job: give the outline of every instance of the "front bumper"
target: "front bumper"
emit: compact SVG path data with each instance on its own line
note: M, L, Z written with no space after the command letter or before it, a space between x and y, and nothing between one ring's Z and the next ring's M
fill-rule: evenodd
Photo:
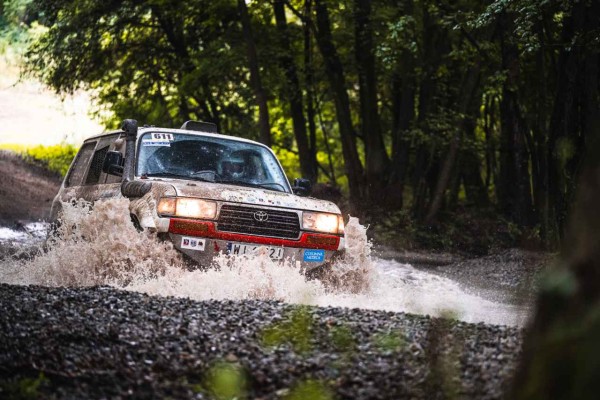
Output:
M214 258L221 254L228 254L233 245L253 245L269 247L280 247L284 250L282 259L290 262L307 272L328 264L336 257L341 255L345 246L343 237L331 235L303 232L298 240L283 239L217 231L214 222L172 218L170 218L168 235L175 248L202 266L210 266Z

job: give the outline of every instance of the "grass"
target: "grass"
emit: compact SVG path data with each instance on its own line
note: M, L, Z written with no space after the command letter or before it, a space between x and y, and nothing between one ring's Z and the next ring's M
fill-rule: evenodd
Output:
M52 172L65 176L71 163L77 152L78 148L70 144L60 144L47 146L39 145L31 146L16 144L0 144L0 149L12 151L20 155L26 160L30 162L42 165Z

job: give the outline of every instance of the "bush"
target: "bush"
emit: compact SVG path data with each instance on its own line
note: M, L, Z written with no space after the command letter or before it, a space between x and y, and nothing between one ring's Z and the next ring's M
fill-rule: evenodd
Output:
M395 249L461 253L472 255L486 255L500 249L516 247L538 250L542 248L539 231L539 226L528 228L519 226L502 218L495 209L476 209L472 207L459 206L451 212L440 213L439 217L435 224L426 225L412 218L411 214L408 210L392 211L383 209L371 211L362 221L370 226L369 235L375 242Z
M40 145L26 149L22 153L25 158L42 164L51 171L59 174L64 177L68 171L69 167L77 152L77 148L70 144L60 144L56 145L46 146Z

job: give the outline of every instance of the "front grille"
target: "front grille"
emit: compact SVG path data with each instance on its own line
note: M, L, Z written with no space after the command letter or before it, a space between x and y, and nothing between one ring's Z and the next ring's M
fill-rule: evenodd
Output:
M291 239L296 239L300 232L298 214L293 212L229 205L222 205L218 222L218 230L222 231ZM254 215L257 211L267 213L267 217L265 221L258 221Z

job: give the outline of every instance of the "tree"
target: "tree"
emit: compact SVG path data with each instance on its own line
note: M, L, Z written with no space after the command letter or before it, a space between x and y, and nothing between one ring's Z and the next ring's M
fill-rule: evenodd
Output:
M365 144L365 179L368 184L368 193L370 202L375 203L382 198L389 166L389 160L383 140L379 119L378 100L378 90L374 49L372 36L371 5L370 0L354 0L355 40L355 53L358 72L361 129Z
M350 195L358 205L363 196L363 170L356 146L356 134L352 122L349 99L347 91L343 65L338 54L332 38L329 12L324 0L315 0L316 20L316 30L315 34L317 43L324 62L325 70L334 100L345 163L345 168L349 186Z
M259 109L259 118L260 138L262 143L270 147L271 145L271 131L269 119L269 112L265 90L262 84L257 53L250 19L245 0L238 0L238 6L243 33L246 43L251 81Z
M179 126L184 118L215 121L221 130L270 143L289 172L328 181L346 188L355 213L368 213L375 209L411 214L412 219L428 227L440 226L458 210L496 212L502 220L540 234L547 246L555 245L561 236L575 189L583 153L591 136L595 135L598 100L598 31L596 1L568 2L557 0L434 1L344 0L276 0L264 2L192 0L188 2L137 0L95 2L35 0L26 11L50 29L29 48L29 70L41 76L57 91L71 91L81 87L95 89L101 104L115 114L108 124L115 126L120 119L133 117L151 124Z
M276 23L278 29L281 49L280 48L279 61L281 66L285 73L286 81L286 92L290 108L296 142L298 147L300 166L303 176L313 181L316 181L317 173L317 166L315 155L310 146L307 133L307 126L304 114L303 95L300 85L296 65L292 55L292 52L285 13L284 0L275 0L273 4Z

